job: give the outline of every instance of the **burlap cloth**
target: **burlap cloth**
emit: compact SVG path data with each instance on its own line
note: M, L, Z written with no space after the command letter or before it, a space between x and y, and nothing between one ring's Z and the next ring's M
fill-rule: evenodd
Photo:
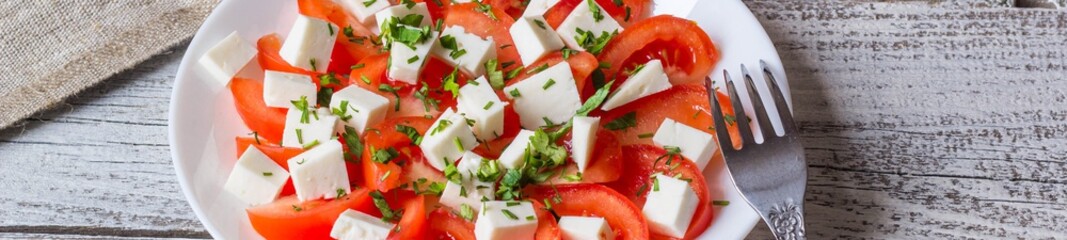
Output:
M66 98L100 82L117 73L134 66L152 56L190 38L219 0L0 0L0 82L0 130L26 117L55 105Z

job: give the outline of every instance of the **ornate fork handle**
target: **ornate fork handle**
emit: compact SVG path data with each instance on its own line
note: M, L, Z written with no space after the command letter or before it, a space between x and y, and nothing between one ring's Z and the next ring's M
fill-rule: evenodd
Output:
M780 240L802 240L806 239L804 219L802 206L798 206L791 198L773 205L766 214L765 219L776 238Z

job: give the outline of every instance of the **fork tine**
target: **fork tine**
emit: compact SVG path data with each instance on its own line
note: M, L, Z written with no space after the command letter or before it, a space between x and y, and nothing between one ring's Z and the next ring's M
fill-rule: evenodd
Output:
M724 153L731 152L734 150L732 140L727 128L725 127L725 123L723 118L723 114L720 109L717 97L717 92L714 88L710 76L705 78L705 87L709 95L709 101L711 109L711 114L713 118L714 128L719 142L720 148ZM724 70L724 75L728 76Z
M767 110L765 109L762 98L755 87L753 79L746 67L742 63L741 67L747 90L752 103L757 122L764 137L764 142L766 142L777 135L768 116Z
M734 114L734 123L738 128L741 138L742 145L747 144L754 143L754 138L750 127L749 127L747 114L745 112L736 88L734 81L729 77L728 73L724 70L724 74L726 75L726 81L729 96L733 106Z
M774 101L780 117L783 129L784 135L795 135L798 131L788 104L784 99L784 95L773 74L768 67L766 61L760 60L761 69L762 69L766 83L770 91L770 94Z

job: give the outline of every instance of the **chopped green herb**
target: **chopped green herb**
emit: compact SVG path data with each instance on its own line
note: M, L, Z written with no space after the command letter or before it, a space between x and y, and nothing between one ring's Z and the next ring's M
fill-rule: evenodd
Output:
M430 135L432 136L448 127L452 124L452 122L446 119L442 119L438 121L438 125L431 131Z
M379 179L379 182L384 182L391 174L391 170L387 170Z
M625 15L624 20L625 22L629 22L632 14L631 15L631 10L630 6L626 6L625 9Z
M543 90L546 90L555 84L556 82L555 80L550 78L546 83L542 86Z
M600 53L606 45L618 32L616 31L611 33L604 31L599 35L591 31L586 31L580 28L576 29L577 34L575 37L576 42L584 49L592 54L596 55Z
M331 36L335 35L335 31L332 23L326 23L327 26L329 31L329 36Z
M503 45L498 48L503 49L505 49L509 47L511 47L514 45L510 44L505 44L507 45Z
M347 121L353 117L353 116L348 113L348 110L351 109L357 113L359 112L358 110L354 108L349 106L349 101L347 100L341 100L339 104L338 108L331 108L331 112L335 115L339 117L342 121ZM330 89L328 88L323 88L326 89Z
M513 220L517 220L519 219L515 214L510 211L506 209L501 209L501 212L508 218Z
M644 68L645 64L641 64L637 65L633 68L629 70L624 70L624 74L631 76L637 73Z
M526 74L534 74L539 73L549 67L547 63L545 63L535 68L527 70Z
M298 128L294 130L297 136L298 142L299 144L303 144L303 142L302 129Z
M501 70L497 68L498 64L498 59L492 59L487 61L484 65L486 69L486 73L487 79L491 86L495 89L502 89L505 85L503 74Z
M345 36L349 38L355 38L353 29L351 26L347 26L343 28L342 31Z
M517 201L506 201L505 204L508 207L516 206L521 205L521 203Z
M622 130L636 126L636 112L631 111L607 123L604 127L610 130L617 131Z
M299 212L303 210L302 208L296 205L292 205L292 207L294 211Z
M542 21L538 19L534 19L535 24L539 27L544 30L547 30L546 24Z
M379 163L387 163L391 160L397 157L399 154L395 148L391 147L387 147L389 148L381 149L377 150L373 148L371 149L373 153L372 156L372 161Z
M482 159L477 172L476 175L479 180L485 182L495 182L499 178L501 174L501 170L497 161Z
M343 151L345 160L349 162L356 163L362 160L362 153L364 150L364 146L361 141L360 134L356 130L356 129L350 126L344 126L345 132L340 136L344 141L348 151Z
M468 205L464 203L465 204L461 204L459 215L459 216L468 221L472 221L474 216L474 213L473 208Z
M264 176L266 176L270 177L268 176L273 176L273 173L271 172L263 172L262 175Z
M309 62L311 69L312 67L312 71L317 71L317 63L316 59L312 58L310 60L309 58Z
M399 89L390 85L383 83L381 83L378 89L379 91L392 93L397 100L394 105L394 111L399 111L400 109L400 97L398 91Z
M480 12L485 13L490 19L494 20L498 20L498 18L497 18L492 10L492 6L488 4L485 4L478 0L473 0L477 5L476 10Z
M494 102L493 101L489 101L483 106L483 110L489 110L494 104Z
M449 91L452 94L453 98L457 98L459 95L459 91L460 87L457 82L459 75L458 68L453 68L452 72L444 77L442 85L443 90Z
M604 16L598 4L593 0L586 0L595 22L599 22L603 20Z
M307 96L301 96L299 100L294 100L290 101L294 107L295 108L300 111L301 111L300 123L310 123L309 116L310 112L309 108L309 104L307 100Z
M567 60L568 59L574 54L578 53L578 51L576 50L571 49L567 48L562 48L561 51L563 59Z
M730 201L726 200L713 200L712 205L717 206L728 206L730 203Z
M401 0L401 4L406 5L404 6L408 9L412 9L416 4L414 1L410 0Z
M382 220L388 222L398 220L400 216L399 212L396 212L390 208L387 202L380 191L375 190L369 193L373 200L374 204L382 214Z
M527 216L526 219L526 220L531 221L537 220L536 219L534 215L529 215L531 216Z
M643 183L637 190L635 193L635 196L639 197L644 195L645 193L648 189L648 185L647 183Z
M371 84L371 83L370 79L366 77L367 76L361 74L360 77L361 81L365 83L366 84Z
M658 177L654 177L653 180L653 191L655 192L660 190L660 186L659 182Z
M311 142L302 145L303 149L309 149L318 145L319 144L319 140L316 139Z
M505 78L509 80L512 79L513 79L519 75L522 71L524 68L521 66L519 66L507 72Z
M735 115L731 114L724 114L723 117L724 121L729 125L735 125L736 123L736 119Z
M396 131L404 134L411 140L413 144L417 145L421 144L422 138L421 136L415 128L409 126L398 124L394 127Z
M251 135L252 135L255 140L257 145L262 145L258 136L258 132L254 131L248 134Z
M642 139L646 138L650 138L654 136L654 133L645 133L643 134L639 134L638 137Z
M453 142L459 152L464 152L465 150L462 141L460 137L456 137Z
M521 97L521 94L518 88L514 88L508 93L513 97Z
M366 0L368 1L364 1L363 4L366 7L368 7L374 4L377 0Z
M380 37L385 44L385 51L395 42L402 44L412 49L415 49L415 45L427 41L432 35L429 26L420 27L424 16L419 14L409 14L402 17L392 17L384 21L381 26L381 33Z
M348 193L343 188L340 188L336 189L336 197L334 198L341 198L347 195Z
M566 180L573 182L577 182L582 180L582 176L581 172L578 172L574 175L569 175L562 177Z
M407 63L413 63L419 60L419 56L415 55L417 56L412 56L411 58L407 59Z
M350 68L350 70L354 70L359 69L365 67L365 63L357 63L359 64L352 65Z
M460 184L462 179L462 176L454 162L446 158L442 160L445 162L445 167L442 171L447 179L455 183Z
M622 0L613 0L613 4L617 6L623 6L623 4L624 4Z
M440 100L433 98L429 96L429 87L427 83L423 81L422 87L413 94L415 98L422 101L424 107L424 111L428 112L432 109L436 110L440 107L438 107Z
M500 64L501 68L504 69L508 68L516 63L515 61L507 61L509 62L504 62Z

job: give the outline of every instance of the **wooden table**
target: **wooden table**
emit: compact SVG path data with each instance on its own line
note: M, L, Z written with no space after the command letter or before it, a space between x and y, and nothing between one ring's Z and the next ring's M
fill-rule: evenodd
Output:
M810 163L807 203L808 233L815 239L844 238L953 239L1060 238L1067 236L1067 56L1067 11L1005 8L996 0L823 3L803 0L746 2L762 22L781 53L790 79L795 109ZM167 139L167 109L176 68L185 47L177 47L82 93L47 112L0 132L0 238L209 238L179 190L171 163ZM760 225L749 238L769 239L768 231Z

